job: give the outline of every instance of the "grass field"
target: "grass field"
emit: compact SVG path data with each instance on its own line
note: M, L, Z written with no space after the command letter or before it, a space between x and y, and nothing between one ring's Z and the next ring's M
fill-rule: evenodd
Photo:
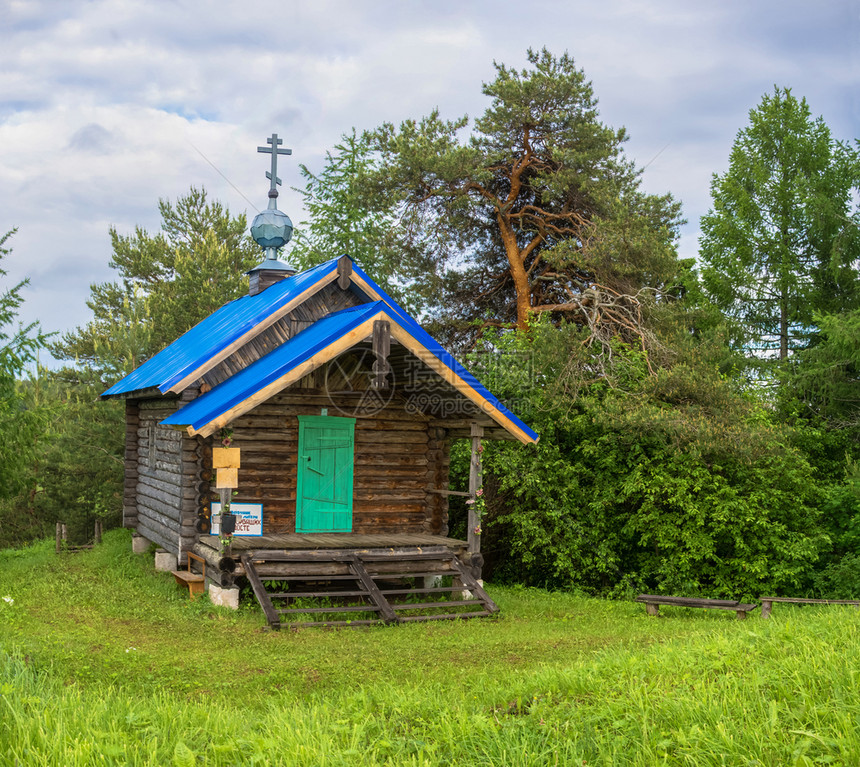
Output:
M236 613L211 607L204 599L191 603L169 575L153 573L152 555L133 556L127 531L111 531L97 550L75 555L54 555L52 541L19 551L0 551L0 765L417 765L859 765L860 756L860 613L856 609L775 606L773 619L737 622L732 613L661 608L666 617L647 618L643 606L529 589L489 587L503 618L338 630L266 631L260 610L251 604Z

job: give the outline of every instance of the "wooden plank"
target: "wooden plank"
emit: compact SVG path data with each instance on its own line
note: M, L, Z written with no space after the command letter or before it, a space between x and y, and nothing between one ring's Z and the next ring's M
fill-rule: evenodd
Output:
M461 579L464 585L468 590L482 602L488 613L495 613L499 611L498 607L474 577L471 572L457 557L453 556L451 560L452 568L458 571Z
M353 550L309 550L277 551L262 552L256 549L252 555L255 563L264 562L307 562L312 561L349 562L354 560L356 555Z
M258 565L260 577L267 580L290 580L295 578L313 580L349 577L353 579L354 575L349 575L347 563L332 563L272 562Z
M244 554L240 556L245 572L254 593L263 610L270 627L277 630L280 626L280 619L252 562L248 555Z
M368 591L368 595L379 608L380 613L386 621L393 622L397 620L396 614L375 583L361 562L356 559L348 565L352 571L358 578L363 587Z
M392 562L388 563L376 563L366 568L373 578L389 576L395 576L401 578L433 577L438 576L443 577L457 574L456 570L440 567L431 569L426 567L416 570L414 564L403 562Z
M445 593L462 592L464 588L460 585L456 586L446 587L411 588L395 589L380 588L381 592L386 596L393 595L432 594L439 593ZM445 574L440 574L440 577L445 577Z
M197 573L189 572L185 570L177 570L171 572L177 580L185 583L196 582L204 582L206 578L202 575Z
M353 268L351 259L348 256L344 255L337 260L337 283L339 288L344 291L349 289L351 282L351 276L353 272Z
M436 620L449 620L466 619L482 617L487 617L488 612L470 612L430 615L410 616L398 616L398 622L404 623L411 622L418 622Z
M270 593L269 595L272 600L308 598L350 597L367 596L367 592L363 590L331 591L312 591L298 592Z
M372 352L375 358L372 368L373 376L371 382L372 388L378 390L387 390L389 386L388 377L391 369L388 360L390 349L390 322L386 320L378 320L374 322L372 340Z
M738 600L723 600L704 598L698 598L678 597L659 595L652 595L640 594L633 601L644 603L660 604L670 606L707 607L732 607L739 604Z
M482 604L478 599L470 599L468 600L455 600L424 603L403 603L393 604L392 607L395 611L428 609L432 609L461 606L473 606Z
M357 577L353 574L334 573L328 574L309 574L309 572L303 569L298 569L294 573L281 576L260 575L261 581L296 581L319 582L325 582L339 580L349 580L354 582L358 581Z
M383 551L359 552L355 554L361 561L367 563L381 561L388 561L394 559L401 561L416 561L439 560L447 563L451 556L450 550L445 547L438 547L437 550L430 552L425 551L404 553Z
M289 628L313 628L354 627L376 625L381 625L385 622L379 619L375 620L336 621L301 622L303 623L284 623L283 626Z
M303 613L314 614L337 613L348 612L381 612L381 608L375 605L368 604L366 605L352 605L348 606L344 605L329 607L307 608L296 608L276 609L276 612L280 615L299 614ZM325 594L331 597L337 596L337 593Z
M805 598L773 597L767 596L759 597L760 601L778 602L794 604L826 604L845 605L860 606L860 600L821 599Z

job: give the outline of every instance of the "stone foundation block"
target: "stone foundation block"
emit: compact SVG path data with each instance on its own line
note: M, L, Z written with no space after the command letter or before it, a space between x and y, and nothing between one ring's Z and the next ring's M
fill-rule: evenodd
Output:
M239 598L240 590L234 587L230 588L223 588L211 582L208 585L209 596L210 600L213 605L226 607L235 610L239 608Z
M159 550L155 552L155 570L161 572L170 572L176 570L178 565L176 556L175 555L163 550Z
M132 538L132 549L134 554L142 554L148 552L151 543L148 539L136 533L133 533Z

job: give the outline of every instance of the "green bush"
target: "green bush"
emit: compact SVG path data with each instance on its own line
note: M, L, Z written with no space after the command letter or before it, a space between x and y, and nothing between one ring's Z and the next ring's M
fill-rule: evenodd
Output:
M791 430L775 423L771 410L720 373L716 355L701 343L652 372L643 353L618 345L611 368L588 380L590 360L578 330L537 325L529 338L508 336L495 339L496 345L514 344L531 352L537 375L532 389L518 388L518 411L542 435L536 447L492 443L485 452L490 515L488 548L506 552L494 575L504 580L615 595L642 590L694 595L747 597L802 588L828 539L820 524L820 494L812 467L791 444Z

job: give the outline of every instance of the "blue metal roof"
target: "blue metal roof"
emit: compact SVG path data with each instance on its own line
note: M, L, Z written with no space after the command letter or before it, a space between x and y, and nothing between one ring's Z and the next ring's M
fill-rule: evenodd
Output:
M337 259L333 259L311 269L284 279L254 296L245 295L224 305L106 391L101 396L109 396L156 388L162 393L169 391L175 384L209 360L321 279L337 269Z
M347 333L381 312L411 335L422 346L434 355L461 378L463 382L489 403L533 440L537 441L538 435L510 411L470 373L413 321L383 301L376 301L332 314L316 322L279 347L208 392L197 398L164 420L163 425L189 426L195 431L200 430L272 383L278 380Z
M332 314L321 319L246 368L185 406L163 421L167 425L188 426L197 431L239 405L374 315L381 311L462 380L471 389L532 440L537 441L538 435L509 410L367 275L353 262L353 271L378 300ZM337 258L274 284L256 296L244 296L226 304L105 392L102 397L156 388L164 393L308 289L337 270Z
M197 431L303 363L328 345L386 308L384 302L378 301L343 310L321 319L266 355L204 394L195 399L162 422L167 425L190 426Z

